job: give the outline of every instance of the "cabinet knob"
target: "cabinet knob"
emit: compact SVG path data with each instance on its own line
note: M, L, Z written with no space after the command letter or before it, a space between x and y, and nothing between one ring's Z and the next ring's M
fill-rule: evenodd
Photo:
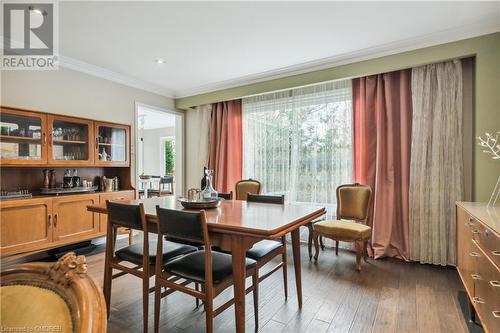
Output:
M48 225L50 228L51 224L51 221L52 217L49 213L48 218Z
M56 213L54 216L54 227L57 227L57 222L58 216Z
M484 304L485 302L482 298L478 297L473 297L472 302L476 304Z
M500 256L500 251L492 251L491 253L495 256Z
M481 276L477 274L471 274L472 279L475 280L482 280Z
M468 254L472 257L479 257L479 254L476 252L471 252Z
M493 316L498 319L500 319L500 311L492 311Z
M500 282L495 280L493 281L489 281L490 285L494 287L500 287Z

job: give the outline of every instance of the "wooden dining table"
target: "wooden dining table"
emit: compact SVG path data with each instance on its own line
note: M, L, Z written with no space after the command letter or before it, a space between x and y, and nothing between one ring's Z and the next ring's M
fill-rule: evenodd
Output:
M325 207L313 204L304 204L286 203L282 205L241 201L237 200L224 200L219 207L206 210L207 222L211 243L232 254L232 268L234 288L236 332L245 332L245 256L247 251L256 243L264 239L278 239L287 234L291 234L293 256L298 306L302 307L302 295L300 245L299 228L320 217L326 213ZM123 203L136 204L143 203L148 223L157 224L156 206L169 209L185 210L175 196L122 201ZM107 214L106 205L101 204L87 206L88 210L96 213ZM156 230L156 226L152 225L149 230Z

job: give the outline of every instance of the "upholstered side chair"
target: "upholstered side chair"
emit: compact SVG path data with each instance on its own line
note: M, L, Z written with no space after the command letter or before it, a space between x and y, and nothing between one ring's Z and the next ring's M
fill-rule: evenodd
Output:
M238 181L235 186L236 190L236 200L247 200L247 195L248 193L255 194L260 194L261 188L261 183L258 181L250 178L250 179Z
M107 325L106 306L102 291L95 281L88 274L85 256L77 256L72 251L61 257L57 263L26 263L12 266L2 269L0 281L1 311L2 316L1 321L2 328L20 328L51 327L60 332L105 333Z
M329 238L336 241L336 256L338 253L339 241L350 242L354 242L356 249L356 270L361 271L361 256L363 256L365 261L367 260L367 248L372 232L372 228L366 225L369 217L369 213L372 191L370 187L356 183L354 184L348 184L339 186L336 191L337 197L337 207L336 220L326 220L313 224L313 235L315 250L315 260L318 261L319 251L319 238L324 237Z

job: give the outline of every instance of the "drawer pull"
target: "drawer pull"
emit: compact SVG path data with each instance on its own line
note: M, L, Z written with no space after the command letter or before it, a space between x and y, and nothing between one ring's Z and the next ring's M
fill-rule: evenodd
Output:
M489 281L490 285L494 287L500 287L500 282L495 280L496 281Z
M493 316L498 319L500 319L500 311L492 311Z
M482 298L478 297L473 297L472 302L476 304L484 304L485 302Z
M491 253L495 256L500 256L500 251L492 251Z
M479 257L479 254L475 252L471 252L468 254L472 257Z
M473 230L472 233L473 234L479 234L481 233L477 230Z
M475 280L482 280L481 276L477 274L471 274L472 279Z

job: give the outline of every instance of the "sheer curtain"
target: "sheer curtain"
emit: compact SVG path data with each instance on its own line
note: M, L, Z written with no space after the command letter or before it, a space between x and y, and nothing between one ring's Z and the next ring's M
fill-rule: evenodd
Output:
M320 203L327 206L329 214L334 214L336 202L335 191L338 185L353 181L352 106L352 89L350 80L344 80L245 98L242 102L243 118L243 177L256 179L262 182L264 193L285 194L287 201Z
M412 68L413 129L410 174L409 216L410 228L411 259L424 263L455 265L455 202L463 199L462 112L462 68L459 60Z

